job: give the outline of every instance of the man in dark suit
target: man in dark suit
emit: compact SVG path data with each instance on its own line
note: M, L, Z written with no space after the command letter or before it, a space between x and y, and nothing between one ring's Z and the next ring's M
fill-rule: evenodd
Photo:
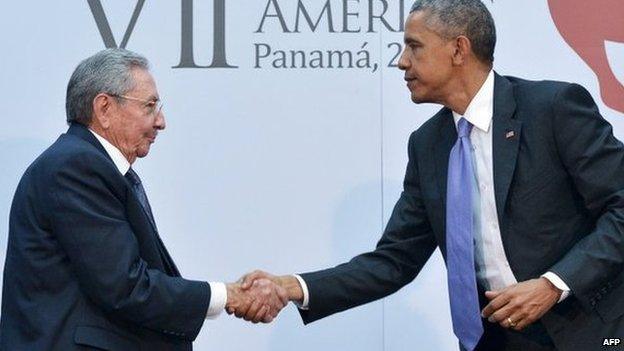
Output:
M287 302L284 290L267 280L256 285L251 293L243 292L238 284L211 283L183 279L160 238L145 191L138 176L131 167L137 158L146 156L159 131L166 127L157 89L146 59L139 55L122 49L108 49L100 52L79 63L68 84L66 105L69 130L31 164L24 174L15 193L10 216L8 248L5 262L0 330L0 349L9 351L66 350L190 350L205 318L215 318L226 306L244 311L251 322L269 322Z
M579 85L549 81L531 81L498 75L492 70L495 39L494 23L487 8L478 0L418 0L413 6L405 27L405 49L399 61L413 101L438 103L445 106L411 135L408 148L409 159L402 192L382 237L374 251L360 255L337 267L301 275L276 277L260 271L246 275L243 287L258 278L270 278L287 289L291 300L298 301L305 323L387 296L414 279L435 249L439 247L446 262L453 329L463 350L601 350L604 339L624 336L624 147L613 135L611 126L601 116L589 93Z

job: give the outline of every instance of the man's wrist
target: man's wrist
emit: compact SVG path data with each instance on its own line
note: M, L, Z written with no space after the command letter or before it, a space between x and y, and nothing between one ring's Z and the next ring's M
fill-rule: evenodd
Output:
M545 273L540 277L547 280L552 286L560 291L558 303L564 300L570 295L571 291L568 285L556 274L550 271Z
M241 290L240 284L236 283L227 283L226 285L225 283L226 289L226 301L225 308L235 307L236 306L232 306L235 302L237 297Z
M288 299L300 305L303 303L304 297L303 291L301 286L298 280L295 276L291 275L286 275L278 278L278 284L286 290L288 295Z
M211 293L208 309L206 313L206 319L214 319L218 317L223 310L226 305L228 298L227 286L223 283L219 282L209 282Z
M547 278L543 276L541 276L540 279L542 279L550 289L559 294L561 294L563 291L556 286Z

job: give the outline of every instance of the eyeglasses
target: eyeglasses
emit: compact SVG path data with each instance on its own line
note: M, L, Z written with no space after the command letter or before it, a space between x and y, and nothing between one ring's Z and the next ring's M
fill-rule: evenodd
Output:
M161 113L163 106L163 102L157 99L153 100L147 100L129 96L116 94L109 94L112 96L123 99L127 100L140 102L144 103L144 107L148 110L148 115L155 116Z

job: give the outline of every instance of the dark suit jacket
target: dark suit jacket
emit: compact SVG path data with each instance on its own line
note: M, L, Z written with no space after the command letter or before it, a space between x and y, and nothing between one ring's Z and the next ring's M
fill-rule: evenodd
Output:
M518 282L535 278L548 271L554 272L568 284L573 294L544 316L542 322L559 350L586 350L601 349L603 337L622 337L624 330L624 147L613 135L611 126L601 116L589 93L579 85L549 81L535 82L495 75L493 130L493 162L495 197L504 248L512 270ZM301 311L304 322L308 323L324 317L389 295L414 279L437 246L446 260L445 234L446 183L449 153L457 137L451 110L443 108L410 136L408 151L409 158L402 192L380 241L374 251L357 256L349 262L330 269L301 275L310 291L309 311ZM506 138L511 130L515 136Z
M10 215L8 245L4 273L2 306L0 326L0 349L8 351L67 350L189 350L203 323L210 299L209 283L182 279L160 240L157 231L142 208L130 185L120 173L99 142L85 127L75 124L26 169L15 193Z

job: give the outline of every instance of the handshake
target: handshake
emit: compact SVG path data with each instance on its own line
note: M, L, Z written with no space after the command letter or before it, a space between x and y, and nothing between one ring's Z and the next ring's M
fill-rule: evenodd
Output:
M245 275L235 283L226 284L227 294L227 300L225 308L228 314L233 314L237 317L255 323L269 323L273 321L290 300L302 304L304 296L302 288L297 278L293 275L277 276L261 271L255 271Z

